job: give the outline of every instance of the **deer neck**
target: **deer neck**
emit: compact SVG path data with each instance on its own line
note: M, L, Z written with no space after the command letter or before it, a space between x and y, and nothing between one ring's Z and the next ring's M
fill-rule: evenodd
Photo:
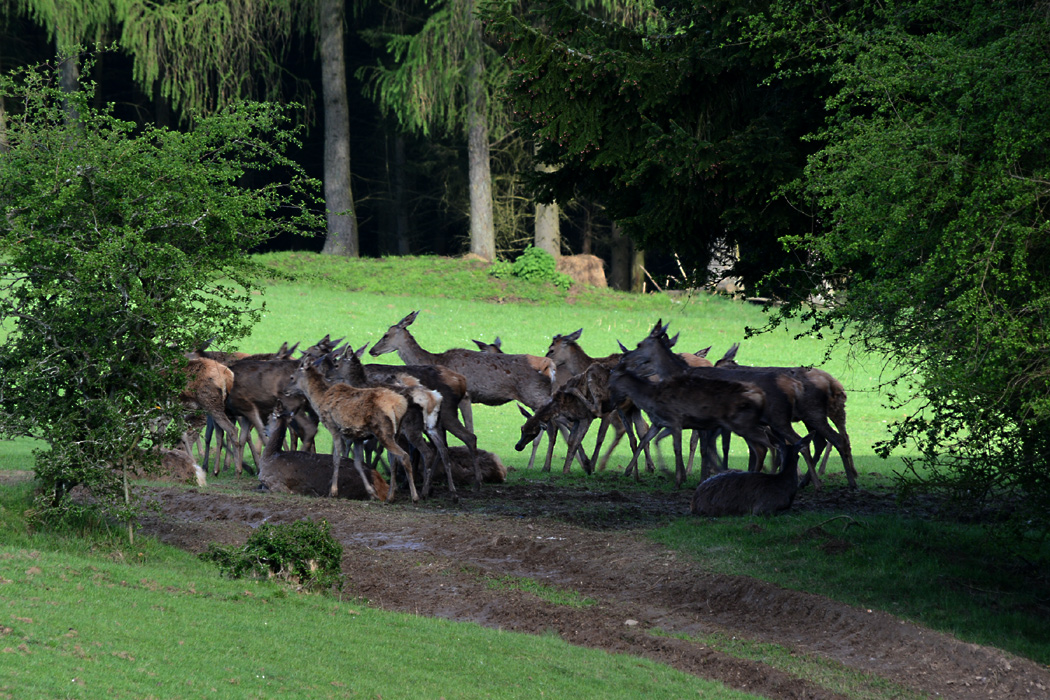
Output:
M403 332L395 349L400 359L407 365L429 365L438 364L438 356L423 349L408 331Z
M263 450L262 457L264 462L268 460L281 451L283 444L287 428L287 423L286 419L282 417L277 419Z

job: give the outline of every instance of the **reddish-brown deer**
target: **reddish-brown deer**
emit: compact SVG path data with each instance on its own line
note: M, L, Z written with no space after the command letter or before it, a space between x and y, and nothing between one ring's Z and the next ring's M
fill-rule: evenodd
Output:
M363 466L363 441L374 436L388 452L392 460L399 460L409 474L409 485L413 501L419 501L413 480L411 463L406 452L396 443L400 423L408 408L408 400L400 394L383 388L356 388L345 384L327 381L313 359L308 357L299 362L287 391L288 395L303 394L333 437L333 466L330 495L338 496L339 471L342 460L352 447L354 455L354 466L369 494L376 495ZM396 488L396 480L391 480L387 501L393 500Z

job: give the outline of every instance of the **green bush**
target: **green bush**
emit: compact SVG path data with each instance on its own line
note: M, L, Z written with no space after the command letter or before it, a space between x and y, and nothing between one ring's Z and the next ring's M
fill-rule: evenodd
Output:
M490 269L490 275L502 279L513 277L536 283L550 283L561 289L566 290L571 286L572 280L568 275L557 272L555 258L545 250L530 246L512 263L501 261L494 263Z
M286 524L263 524L251 535L243 547L225 547L211 543L200 559L217 563L222 574L232 578L251 576L270 578L281 578L315 590L327 590L333 585L342 588L341 569L342 545L332 537L327 520L319 523L304 520Z

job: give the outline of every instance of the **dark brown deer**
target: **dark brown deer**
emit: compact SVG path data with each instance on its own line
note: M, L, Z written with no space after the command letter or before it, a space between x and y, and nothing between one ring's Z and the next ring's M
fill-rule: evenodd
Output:
M463 443L469 453L480 459L476 435L460 420L457 408L465 401L469 403L466 378L461 374L439 365L390 365L373 363L367 364L361 363L368 384L399 383L406 384L406 376L413 378L426 388L436 391L441 395L440 409L436 426L443 442L447 445L447 433L451 433ZM475 475L474 490L478 490L485 479L484 465L479 462L474 471ZM337 354L334 359L337 365L347 360L345 352L341 355ZM359 360L366 348L367 344L352 352Z
M322 423L333 436L333 463L330 496L338 496L339 471L342 461L352 447L354 466L369 495L376 496L363 465L363 441L373 437L387 450L392 460L398 460L408 472L410 492L414 502L419 500L412 474L412 466L407 454L396 442L400 423L408 408L408 400L400 394L383 388L357 388L341 383L327 381L313 359L307 357L299 362L285 395L302 394L310 404ZM396 489L396 480L391 480L387 501L393 500ZM392 472L397 468L392 462Z
M477 460L471 453L466 446L454 446L448 448L452 475L455 482L458 486L469 486L473 484L475 479L474 468L475 461L479 462L484 483L502 483L506 481L507 468L496 454L485 450L477 450ZM435 472L434 477L436 482L440 481L441 472Z
M578 343L583 328L566 335L555 334L545 356L555 362L556 370L555 389L559 388L571 378L587 371L589 367L598 364L608 371L620 360L621 352L598 358L589 356ZM633 454L639 445L634 431L641 437L648 429L640 413L629 405L619 407L611 407L600 417L598 444L600 445L610 425L614 427L614 437L612 443L598 464L597 469L602 472L606 467L609 459L623 436L627 434ZM644 450L647 469L652 472L654 466L647 444ZM635 431L627 429L620 415L627 416ZM594 459L598 459L596 451Z
M800 481L804 487L812 477L815 488L821 489L820 476L824 475L832 445L838 451L842 460L850 489L856 489L857 472L853 461L849 437L846 431L846 393L842 383L825 370L803 367L745 367L738 364L735 359L739 345L735 343L717 363L716 367L761 371L794 377L803 383L803 393L793 419L802 421L810 432L814 449L814 458L808 456L808 446L803 454L809 466L808 472ZM815 459L820 459L820 470L815 470L813 466ZM832 429L828 422L829 418L838 430Z
M685 376L724 381L745 381L757 385L765 395L763 421L782 439L793 444L799 441L800 437L793 429L792 424L795 408L803 393L803 383L790 375L742 370L731 370L707 367L690 367L672 348L677 338L669 338L666 333L667 327L659 320L648 336L640 342L635 350L625 354L624 359L629 367L648 376L657 375L664 381L675 381ZM750 454L749 471L760 471L768 448L768 441L748 442ZM702 476L706 476L706 471L702 468Z
M766 394L754 383L730 379L724 370L720 376L705 376L689 373L654 381L634 374L628 367L628 358L624 357L610 373L609 390L615 402L621 396L629 397L635 405L649 415L652 425L641 441L642 446L647 445L663 428L671 429L676 460L675 484L680 488L686 477L682 451L682 429L706 430L725 429L741 435L749 444L768 448L784 445L787 435L775 425L770 425L763 419L766 414ZM637 449L628 468L628 474L634 468L639 455Z
M300 430L304 446L307 451L313 451L314 438L317 431L317 417L303 397L286 397L286 392L292 376L299 364L299 360L262 360L246 359L234 363L231 367L235 374L236 380L226 403L226 411L243 423L244 428L237 437L237 454L243 455L245 444L249 447L256 464L261 460L260 449L251 438L250 430L254 427L261 439L266 417L271 413L277 400L281 399L287 409L294 414L293 425ZM213 473L218 474L218 462Z
M779 472L772 474L753 472L729 471L717 474L701 482L693 494L690 509L693 514L714 517L729 515L767 515L787 511L792 504L798 489L798 455L808 437L799 442L784 446L783 464Z
M372 357L395 351L406 365L442 365L467 377L469 395L472 403L496 406L515 401L535 409L547 402L552 394L553 376L537 369L536 360L544 359L526 355L488 353L460 348L454 348L441 353L432 353L422 348L407 329L419 313L415 310L389 329L370 351ZM468 428L473 429L473 421L468 408L464 413Z
M319 497L329 495L331 483L332 456L302 451L283 451L284 437L293 416L278 402L270 416L265 427L266 440L259 469L259 490ZM338 493L341 498L367 500L370 496L355 472L351 471L349 461L345 459L341 465ZM367 474L378 498L386 500L388 494L388 484L378 472L366 467Z

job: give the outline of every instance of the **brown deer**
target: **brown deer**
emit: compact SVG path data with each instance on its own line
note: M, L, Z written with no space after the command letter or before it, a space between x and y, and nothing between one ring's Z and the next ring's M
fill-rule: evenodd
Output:
M259 468L259 490L321 497L329 494L331 483L332 456L304 451L286 451L282 449L286 433L293 415L278 401L264 428L266 439ZM371 497L357 474L351 471L349 461L342 460L337 494L343 498L366 500ZM388 484L377 471L366 467L367 475L378 498L385 500L388 495Z
M629 359L625 356L610 373L609 390L615 402L621 396L629 397L635 405L648 415L652 424L641 441L642 446L646 445L664 428L671 429L676 460L675 485L680 488L685 479L681 434L683 429L705 430L724 429L740 434L749 444L769 448L783 445L788 435L779 426L766 423L766 394L757 384L730 379L724 371L719 377L685 373L655 382L637 375L628 368ZM628 474L634 468L639 455L637 449L628 468Z
M395 375L392 381L373 381L368 378L364 367L359 358L360 352L356 352L349 345L340 353L333 353L324 357L321 363L327 378L336 380L358 388L385 388L403 395L409 401L408 409L400 423L399 434L424 460L424 472L423 495L429 496L432 482L435 460L439 459L443 464L454 501L459 501L451 471L450 459L444 439L437 427L441 417L442 394L435 390L424 387L416 377L406 372ZM423 438L424 433L429 439L435 450L428 448Z
M793 502L798 489L798 457L804 443L811 438L807 437L800 442L785 446L782 468L775 474L734 471L721 472L699 483L693 495L690 507L692 514L716 517L727 515L767 515L788 510Z
M741 370L730 370L707 367L691 367L671 350L678 337L670 338L666 334L667 326L658 321L648 336L639 343L636 349L625 354L624 358L630 368L648 375L658 375L662 380L670 381L689 376L716 380L745 381L757 385L765 395L763 421L786 442L795 443L801 438L792 428L792 419L804 389L801 381L789 375ZM761 471L769 441L748 442L750 454L749 471ZM706 477L706 472L702 467L702 476Z
M556 376L555 389L561 388L572 377L582 374L595 364L605 367L606 373L620 360L621 352L598 358L589 356L578 343L583 328L566 335L555 334L545 356L555 362ZM633 454L638 446L634 431L641 437L648 429L640 413L629 404L622 407L622 411L612 405L601 416L599 427L598 444L600 445L610 425L614 426L614 437L612 443L598 464L597 469L602 472L606 467L609 459L623 436L627 434ZM651 471L655 469L647 444L643 451L645 455L647 469ZM621 413L629 418L634 430L627 429L621 418ZM594 459L598 459L596 451Z
M747 367L737 364L735 358L739 345L735 343L717 363L715 367L769 373L780 376L789 376L802 382L803 392L794 412L793 420L802 421L813 438L814 456L810 457L807 445L803 455L809 466L807 473L800 482L804 487L812 477L815 489L822 486L818 475L824 475L832 445L838 451L842 460L850 489L856 489L857 472L853 461L849 437L846 431L846 392L841 382L824 370L804 367ZM819 470L814 469L815 459L821 459ZM830 419L837 431L828 424Z
M375 492L363 467L363 442L374 436L388 452L392 460L398 460L409 474L409 486L413 502L419 501L412 474L412 466L407 454L396 442L401 421L408 409L408 400L400 394L384 388L357 388L341 383L326 380L316 361L308 357L299 362L286 392L288 396L303 394L333 438L332 473L330 496L338 496L339 471L342 461L352 447L354 458L354 466L367 491L374 497ZM391 480L387 501L393 500L396 489L396 480Z
M407 329L419 314L417 310L390 327L370 351L370 355L377 356L395 351L406 365L441 365L461 374L467 378L470 402L496 406L515 401L536 409L551 398L553 381L553 369L546 365L551 374L538 370L536 360L544 359L526 355L489 353L459 348L453 348L441 353L432 353L422 348ZM468 407L464 412L467 427L473 431L473 421Z
M226 403L235 383L235 376L230 368L214 360L206 358L194 358L188 360L185 370L187 382L179 397L183 407L192 410L202 410L225 432L228 449L235 450L235 430L233 422L226 409ZM237 459L234 451L236 475L241 475L243 466L243 459ZM186 452L191 454L188 437L184 436L183 440ZM205 451L204 465L206 468L208 455Z
M359 361L366 348L367 344L352 352L363 369L367 383L406 383L405 376L413 378L426 388L436 391L442 396L436 428L439 432L442 442L447 445L447 433L451 433L462 442L470 454L474 455L477 461L480 457L475 434L460 421L457 408L464 401L469 402L466 379L463 375L439 365L390 365L374 363L364 364ZM485 479L484 465L479 462L475 470L474 490L478 490ZM334 356L337 365L348 360L345 352Z

